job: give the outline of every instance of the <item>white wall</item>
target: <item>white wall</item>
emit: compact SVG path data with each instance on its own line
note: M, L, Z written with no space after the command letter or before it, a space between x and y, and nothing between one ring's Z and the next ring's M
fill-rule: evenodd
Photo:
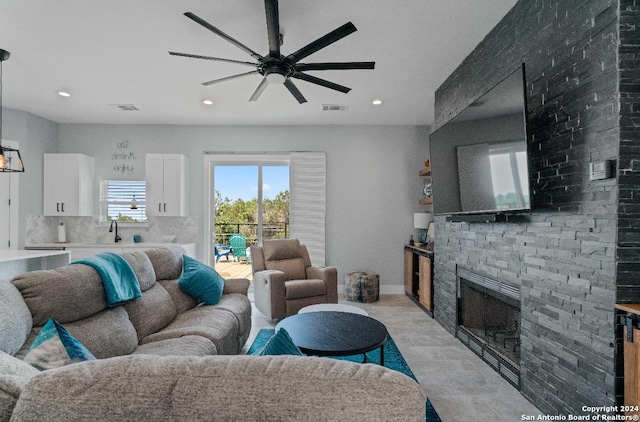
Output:
M19 212L19 248L24 248L26 214L42 214L43 153L58 151L58 124L51 121L27 112L11 109L3 108L3 117L2 138L19 142L20 151L25 168L25 173L19 173L19 196L18 200ZM4 176L0 174L0 184L5 182Z
M99 125L59 124L59 152L77 152L95 156L96 189L100 178L114 178L119 175L113 165L126 164L134 166L130 177L144 177L144 153L181 153L190 157L190 214L197 217L201 227L204 216L203 151L229 152L290 151L325 151L327 156L327 264L338 268L340 284L346 273L359 269L368 269L379 273L383 292L402 293L403 267L403 245L415 231L412 227L414 212L425 211L416 202L421 197L422 181L416 173L428 155L428 127L410 126L189 126L167 125ZM114 153L132 152L135 159L114 159ZM204 233L199 233L198 255L202 253ZM127 141L129 148L117 148Z

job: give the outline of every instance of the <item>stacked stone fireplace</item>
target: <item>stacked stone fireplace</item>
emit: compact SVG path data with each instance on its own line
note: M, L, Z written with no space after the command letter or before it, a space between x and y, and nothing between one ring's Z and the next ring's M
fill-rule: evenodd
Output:
M520 316L520 289L504 282L458 267L457 272L457 318L456 337L479 356L515 387L520 389L520 329L521 325Z

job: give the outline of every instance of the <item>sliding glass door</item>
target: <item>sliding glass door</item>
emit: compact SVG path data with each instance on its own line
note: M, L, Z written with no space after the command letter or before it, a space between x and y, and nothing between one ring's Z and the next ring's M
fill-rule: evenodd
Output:
M252 245L259 244L265 239L280 238L287 238L289 233L288 227L289 211L289 167L278 165L229 165L222 164L214 166L214 230L216 243L226 245L230 236L234 234L240 234L246 238L248 243Z
M325 152L251 153L217 153L211 152L204 155L204 187L205 205L203 227L203 261L211 265L215 260L215 245L220 244L226 247L230 234L245 233L248 244L261 244L263 240L275 238L296 238L307 247L312 264L318 266L325 265L326 170Z
M209 258L215 261L215 248L229 249L231 236L238 234L245 238L247 247L260 244L264 239L289 238L289 163L288 156L250 155L221 155L212 157L208 160L209 176L206 193L209 198L208 222L210 237L207 242L210 246Z

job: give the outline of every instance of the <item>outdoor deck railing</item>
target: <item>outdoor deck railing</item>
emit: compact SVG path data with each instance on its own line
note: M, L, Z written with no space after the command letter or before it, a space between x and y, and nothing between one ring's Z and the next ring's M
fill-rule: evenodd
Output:
M240 234L246 238L248 245L256 245L258 237L258 223L235 222L233 223L215 223L215 244L228 245L228 241L231 236L235 234ZM263 239L275 239L288 238L288 223L263 223L262 228Z

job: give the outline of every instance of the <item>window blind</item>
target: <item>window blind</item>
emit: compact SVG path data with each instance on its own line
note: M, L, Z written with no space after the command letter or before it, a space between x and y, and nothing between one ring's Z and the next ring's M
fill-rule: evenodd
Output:
M123 222L147 222L146 211L146 181L142 180L135 181L109 180L106 183L105 195L103 197L103 201L106 205L106 210L107 220L115 218Z
M289 217L291 233L290 237L299 239L302 244L306 245L312 264L319 267L325 265L325 240L326 194L326 155L322 152L293 152L290 157L290 206Z

